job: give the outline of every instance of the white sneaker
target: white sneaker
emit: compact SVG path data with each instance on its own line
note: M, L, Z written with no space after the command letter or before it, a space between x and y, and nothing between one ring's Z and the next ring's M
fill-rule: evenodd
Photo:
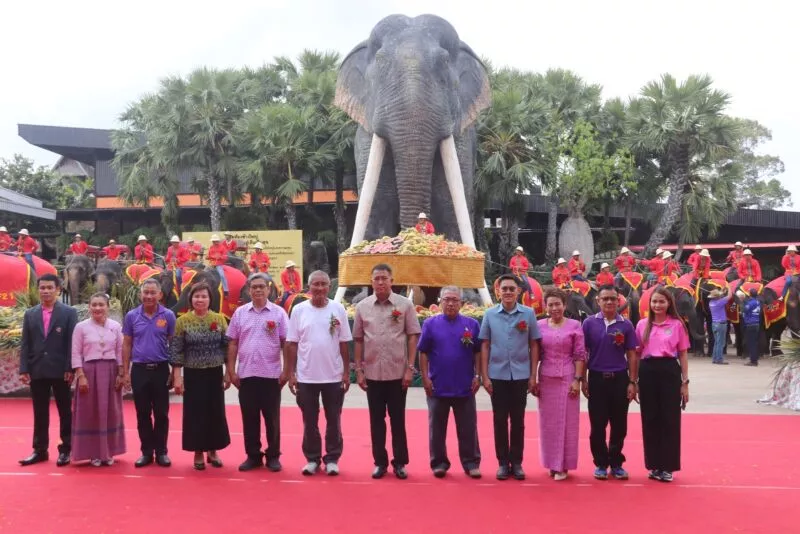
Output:
M556 472L554 476L554 480L557 481L562 481L567 479L567 472Z
M315 474L319 467L319 463L311 461L307 463L302 470L302 474L306 476L310 476L314 474Z
M102 461L99 459L93 459L90 461L90 465L91 465L94 467L99 467L102 465Z
M339 474L339 468L336 462L330 462L326 464L326 471L328 476L335 476Z

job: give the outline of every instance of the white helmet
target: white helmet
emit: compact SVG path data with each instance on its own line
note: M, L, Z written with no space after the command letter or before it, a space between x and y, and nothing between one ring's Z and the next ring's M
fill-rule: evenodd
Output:
M263 244L259 242L256 242L254 246L255 249L263 249Z
M743 245L741 241L736 241L738 242L735 242L734 246L737 247L743 247Z
M0 226L0 232L4 232L7 233L7 230L5 226Z
M173 235L170 240L171 243L179 243L180 241L180 240L177 235Z
M751 255L752 257L752 251L750 249L746 249L743 251L743 255Z
M629 253L631 252L629 248L625 247L622 247L620 253L622 254Z
M564 264L567 263L565 259L563 258L559 258L556 265Z
M658 255L661 255L663 253L663 249L659 248L657 248L655 252L657 256Z
M147 241L147 237L144 235L139 235L137 241Z
M113 238L111 239L109 239L108 243L111 244L115 244L116 242Z
M28 236L29 234L28 230L23 228L18 233L19 235L23 235Z
M211 242L218 242L220 240L218 235L217 234L213 234L211 237Z
M699 254L699 255L703 257L710 257L710 254L708 250L703 248Z
M423 212L422 212L418 214L418 219L427 219L427 215Z
M607 263L602 263L600 268L602 269L607 268L608 268L611 266Z
M523 247L519 246L517 246L515 250L520 252L524 252L524 251Z
M287 268L294 267L297 265L291 260L287 260L285 264L286 269Z
M698 245L695 245L695 250L702 250L702 246L700 244L696 244Z
M789 245L791 246L787 247L787 252L797 252L797 249L795 245Z
M578 256L580 255L580 251L579 250L575 250L572 252L572 256Z
M192 243L194 242L194 238L192 237L188 237L187 240L187 242Z
M76 233L74 236L74 238L82 238L81 234L80 233Z
M672 253L668 251L664 251L662 254L662 258L664 259L668 259L668 258L672 257Z

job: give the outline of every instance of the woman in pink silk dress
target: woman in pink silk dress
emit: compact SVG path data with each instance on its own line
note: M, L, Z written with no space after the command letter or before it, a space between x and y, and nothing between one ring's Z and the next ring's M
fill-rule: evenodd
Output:
M539 329L542 335L540 357L534 360L534 368L538 370L534 393L538 398L540 437L540 454L543 467L550 469L550 475L557 481L567 479L567 471L577 469L580 405L579 395L586 357L584 338L580 322L563 316L568 296L562 289L552 288L544 293L545 304L549 317L538 321Z

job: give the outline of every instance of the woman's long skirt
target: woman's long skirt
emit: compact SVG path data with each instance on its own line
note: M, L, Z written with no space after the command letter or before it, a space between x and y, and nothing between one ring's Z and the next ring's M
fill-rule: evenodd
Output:
M116 360L97 360L84 363L83 368L90 389L86 394L76 390L73 399L72 447L72 460L79 461L96 459L105 460L126 453L126 447L122 403L122 392L115 389L118 366Z
M183 368L184 388L182 449L187 451L202 452L221 450L230 445L230 438L225 409L223 381L223 366L203 369Z
M567 394L574 376L564 377L552 377L542 376L539 381L540 391L538 401L540 440L540 455L543 468L559 472L576 469L578 461L578 449L580 402L579 397L572 398Z

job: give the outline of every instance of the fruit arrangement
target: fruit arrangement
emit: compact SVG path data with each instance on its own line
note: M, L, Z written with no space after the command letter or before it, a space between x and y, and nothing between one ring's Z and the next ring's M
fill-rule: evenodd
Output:
M363 241L340 254L344 256L360 254L388 254L461 257L466 258L484 258L484 253L461 243L446 240L440 235L421 234L412 228L401 232L395 237L385 236L373 241Z

